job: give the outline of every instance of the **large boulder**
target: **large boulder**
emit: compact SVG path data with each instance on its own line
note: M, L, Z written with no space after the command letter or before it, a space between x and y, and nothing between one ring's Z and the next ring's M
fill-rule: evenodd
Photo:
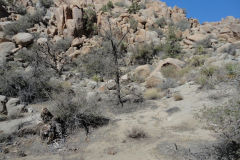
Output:
M194 42L201 41L207 38L207 35L202 35L204 34L196 33L198 34L191 35L187 37L188 39Z
M15 44L11 42L2 42L4 43L0 43L0 65L4 64L6 61L8 56L11 55L11 52L14 48L15 50Z
M13 39L16 43L17 44L22 46L26 46L32 43L34 39L33 35L29 33L20 33L16 34L13 38Z

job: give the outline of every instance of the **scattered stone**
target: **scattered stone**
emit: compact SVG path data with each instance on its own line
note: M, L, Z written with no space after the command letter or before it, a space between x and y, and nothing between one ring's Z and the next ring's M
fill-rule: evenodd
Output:
M16 34L13 38L13 39L16 43L17 44L22 46L26 46L32 43L34 39L33 35L29 33L20 33Z

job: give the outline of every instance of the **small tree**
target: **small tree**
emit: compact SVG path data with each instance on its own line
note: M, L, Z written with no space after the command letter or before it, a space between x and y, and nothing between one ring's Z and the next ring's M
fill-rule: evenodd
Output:
M167 36L167 40L165 44L164 45L164 50L167 56L170 57L175 57L181 53L181 47L179 43L180 40L175 33L175 28L173 26L169 26L168 34Z
M65 40L60 40L56 42L56 44L51 43L53 42L47 42L40 45L35 45L33 48L33 50L36 54L36 59L37 63L41 63L45 65L47 67L52 69L59 75L61 75L65 65L69 64L70 60L68 56L65 54L66 50L70 47L71 41L70 39L63 39Z

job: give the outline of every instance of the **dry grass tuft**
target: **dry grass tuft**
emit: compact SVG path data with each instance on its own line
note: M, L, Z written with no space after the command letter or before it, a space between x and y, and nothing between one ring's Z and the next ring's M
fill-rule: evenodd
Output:
M140 139L147 138L147 135L143 129L139 128L133 128L132 130L128 131L128 135L126 135L130 138L135 139Z
M183 100L183 96L179 93L175 93L174 96L173 96L175 101L179 101Z

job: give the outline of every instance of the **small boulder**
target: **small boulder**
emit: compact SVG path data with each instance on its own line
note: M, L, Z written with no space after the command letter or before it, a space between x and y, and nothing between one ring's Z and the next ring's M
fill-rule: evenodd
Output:
M106 83L106 87L110 90L116 90L117 86L116 82L114 80L110 80Z
M13 39L16 43L17 44L19 45L26 46L32 43L34 39L33 35L29 33L20 33L16 34L13 38Z

